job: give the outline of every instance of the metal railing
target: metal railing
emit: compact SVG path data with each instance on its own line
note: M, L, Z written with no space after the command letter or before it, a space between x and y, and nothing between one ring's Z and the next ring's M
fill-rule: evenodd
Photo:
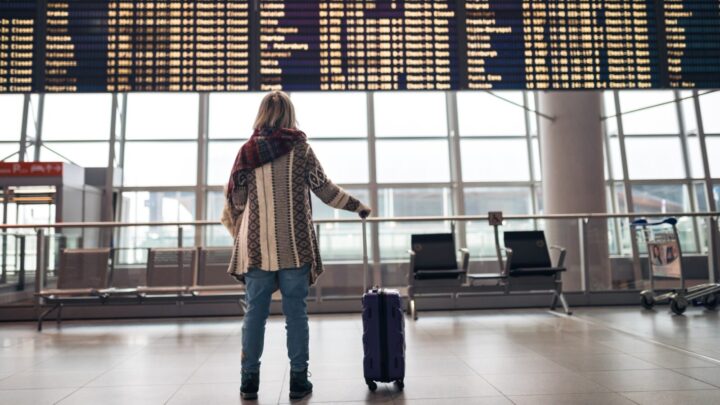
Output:
M595 244L614 243L612 233L620 233L616 228L611 232L606 231L613 226L620 226L615 221L622 221L624 227L629 229L629 223L636 218L659 218L670 217L685 218L689 221L706 220L706 238L697 238L705 241L706 249L699 245L695 250L701 255L707 255L708 265L707 279L712 282L718 278L718 222L720 212L704 213L657 213L603 214L589 213L533 215L508 215L504 217L506 227L510 229L513 223L531 222L534 228L545 229L551 241L556 237L576 244L570 251L568 278L570 287L565 290L588 293L603 290L608 281L613 282L612 275L598 274L605 271L602 266L609 266L609 257L613 256L613 250L608 248L598 253ZM178 247L182 247L188 229L200 232L205 228L222 226L217 221L186 221L182 222L140 222L136 223L98 222L13 225L0 225L0 237L14 235L22 240L22 263L19 267L25 272L27 267L24 262L30 257L24 253L33 238L35 251L35 269L42 269L35 272L35 292L40 290L48 283L46 270L52 258L48 248L50 237L75 229L98 228L101 241L83 241L79 243L96 243L93 247L104 246L122 250L145 249L145 246L120 246L116 243L123 229L143 227L175 229ZM390 224L421 223L444 223L471 222L486 226L488 215L471 216L435 216L368 218L370 226L370 237L379 250L388 249L378 241L388 230L382 227ZM382 280L385 285L393 285L393 280L407 280L399 272L406 271L404 260L388 260L376 249L372 249L371 258L372 280ZM324 225L357 224L357 232L360 233L360 219L321 219L314 221L318 233L324 232L319 228ZM494 261L492 255L480 256L474 255L473 261L477 271L484 271L483 263ZM628 290L638 290L641 286L637 283L644 276L636 273L633 277L636 283L628 283L624 288ZM450 226L454 232L466 232L468 236L473 236L471 228ZM384 273L389 265L397 273L394 278ZM357 265L361 259L361 250L358 243L357 260L350 261ZM621 246L614 256L624 256ZM1 263L3 270L7 267L6 263ZM597 284L593 284L595 279L601 279ZM694 221L692 229L698 229ZM326 285L322 289L331 290ZM385 276L389 277L386 283Z

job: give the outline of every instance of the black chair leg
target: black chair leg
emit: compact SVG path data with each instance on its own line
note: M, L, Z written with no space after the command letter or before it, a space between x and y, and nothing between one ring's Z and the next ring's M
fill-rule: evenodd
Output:
M553 292L553 298L550 307L550 309L554 311L556 309L559 295L558 292Z
M38 318L38 329L37 327L38 332L42 331L43 326L43 322L46 317L56 309L60 306L57 303L56 305L49 309L43 312L41 312Z
M58 305L57 317L56 318L56 323L59 329L62 321L62 315L63 305L62 303Z

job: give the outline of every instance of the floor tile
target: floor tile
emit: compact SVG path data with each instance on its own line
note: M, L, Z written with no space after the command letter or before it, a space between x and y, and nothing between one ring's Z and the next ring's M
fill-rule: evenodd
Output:
M661 369L655 370L632 370L589 372L583 373L584 376L614 391L648 391L681 390L710 389L716 388L697 380L669 370Z
M71 394L77 388L63 388L59 389L49 389L7 390L0 390L0 404L15 405L48 405L53 404Z
M509 397L515 405L574 405L578 404L587 405L633 405L633 402L616 393L587 393L585 394L563 394L541 395L515 396Z
M625 392L621 394L638 404L645 405L675 405L679 404L688 405L703 405L716 404L720 403L720 390L699 390L695 391L676 391L654 392Z
M195 370L190 368L158 368L152 369L148 368L138 369L118 369L112 370L101 375L91 381L87 386L96 387L131 386L154 385L173 385L177 386L186 382L192 375Z
M454 356L415 357L406 356L406 377L437 376L468 375L473 375L476 373L465 362Z
M430 377L406 377L404 381L405 387L403 391L397 394L397 399L421 399L440 398L463 397L497 396L502 395L483 378L479 376L432 376Z
M74 371L70 372L54 371L25 371L14 374L0 381L0 390L7 389L60 388L66 388L79 387L84 385L100 374L93 372L82 372Z
M717 367L719 363L716 363L678 352L672 351L666 349L666 350L653 353L631 353L631 355L640 359L657 365L666 368L685 368L708 367Z
M165 403L180 386L171 385L157 385L153 386L97 387L85 387L76 391L59 403L59 405L78 405L102 403L104 405L124 405L128 404L139 405L152 405Z
M713 385L718 388L720 388L720 367L716 367L714 368L691 368L673 369L677 372L704 382Z
M548 373L569 372L570 370L549 359L537 355L535 356L501 357L475 358L465 358L464 360L473 370L479 374L501 374L508 373L512 374L539 373Z
M395 387L383 384L379 384L377 391L371 392L362 379L342 380L320 380L311 378L313 385L313 392L310 397L301 401L292 401L293 404L302 403L321 403L325 402L336 403L359 401L363 401L366 403L392 403L393 395L391 391L395 392ZM280 397L280 403L291 403L289 396L289 383L283 385Z
M509 396L516 395L566 394L567 393L586 393L605 392L609 390L583 377L569 372L567 373L545 373L523 374L485 374L483 376L487 381L504 394Z
M592 354L590 355L578 354L558 357L551 357L552 360L570 369L577 371L598 371L623 370L656 369L661 367L657 365L631 356L626 354Z
M465 397L459 398L425 399L394 399L394 405L457 405L461 404L478 405L510 405L514 404L510 400L503 396L493 396L489 397Z
M181 387L172 397L167 403L170 405L196 405L200 404L213 405L233 405L246 403L254 405L277 404L281 389L282 382L277 381L273 382L261 382L257 400L251 401L245 401L241 400L239 388L239 384L232 383L212 384L187 384Z

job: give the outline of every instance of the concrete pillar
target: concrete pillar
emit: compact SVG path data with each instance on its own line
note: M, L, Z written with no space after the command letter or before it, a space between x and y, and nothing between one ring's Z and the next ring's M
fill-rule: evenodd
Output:
M541 118L540 134L542 156L543 206L546 214L607 213L604 168L603 136L601 120L602 108L602 93L597 91L541 92L539 99L539 111L556 119L552 120ZM578 220L554 220L546 222L547 243L565 246L568 250L566 264L568 271L563 277L566 290L580 290L584 286L581 271L581 243L584 238L586 248L584 261L588 268L589 279L584 282L590 289L599 290L609 288L611 284L608 238L608 222L604 220L593 220L586 224L586 232L581 236Z

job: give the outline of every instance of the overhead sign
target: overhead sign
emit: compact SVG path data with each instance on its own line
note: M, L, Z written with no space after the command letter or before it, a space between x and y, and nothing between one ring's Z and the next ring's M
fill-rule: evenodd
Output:
M63 163L59 162L22 162L6 163L0 162L0 176L7 177L58 177L63 175Z

